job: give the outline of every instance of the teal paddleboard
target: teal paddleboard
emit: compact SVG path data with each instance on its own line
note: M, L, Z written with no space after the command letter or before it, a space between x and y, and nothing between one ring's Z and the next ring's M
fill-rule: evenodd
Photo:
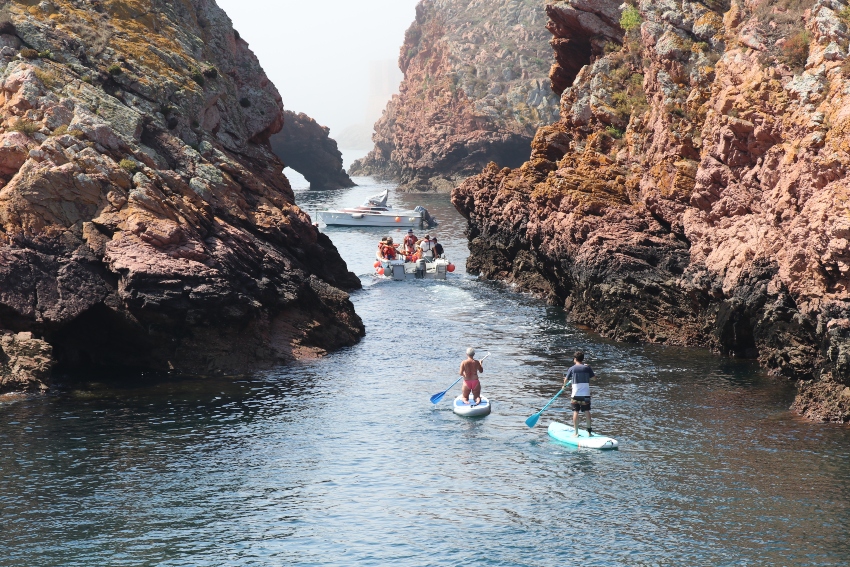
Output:
M558 422L551 422L548 428L549 435L555 439L563 443L582 448L589 448L605 450L614 449L618 449L618 441L612 438L603 436L597 434L589 435L586 430L579 429L579 436L574 436L574 427Z

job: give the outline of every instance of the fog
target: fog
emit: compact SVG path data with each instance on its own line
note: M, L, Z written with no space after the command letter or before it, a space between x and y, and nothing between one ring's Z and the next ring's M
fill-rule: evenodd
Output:
M360 124L368 125L368 132L402 77L396 62L406 29L414 21L416 0L322 0L218 0L218 4L228 13L238 31L258 57L263 67L282 95L285 108L306 113L331 129L331 136L339 137L346 128Z

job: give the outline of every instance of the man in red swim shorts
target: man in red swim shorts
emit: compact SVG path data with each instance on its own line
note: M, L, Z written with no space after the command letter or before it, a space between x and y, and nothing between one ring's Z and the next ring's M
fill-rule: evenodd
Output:
M465 404L469 404L469 396L471 392L475 400L475 404L481 403L480 393L481 387L478 373L483 371L483 367L482 362L474 359L475 350L469 347L466 352L468 358L462 362L460 366L460 374L463 378L462 399Z

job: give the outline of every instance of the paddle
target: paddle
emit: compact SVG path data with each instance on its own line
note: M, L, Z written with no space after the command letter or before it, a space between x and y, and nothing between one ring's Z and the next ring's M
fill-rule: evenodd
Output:
M431 403L435 405L439 403L443 398L449 390L450 391L463 377L460 377L448 388L444 391L434 395L430 397ZM487 357L491 354L488 352L481 360L482 363Z
M533 415L528 418L525 422L527 426L531 428L535 427L539 419L542 414L564 391L571 383L569 380L564 386L540 411Z

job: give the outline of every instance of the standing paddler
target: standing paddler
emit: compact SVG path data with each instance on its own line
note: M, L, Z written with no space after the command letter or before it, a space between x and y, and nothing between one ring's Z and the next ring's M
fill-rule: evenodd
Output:
M483 366L482 361L474 360L475 350L469 347L466 352L467 358L460 364L460 374L463 378L462 399L464 404L468 404L470 394L474 395L475 404L481 404L481 398L480 394L481 388L478 372L483 372Z
M564 388L568 381L572 380L572 388L571 407L573 414L574 436L578 436L578 425L579 413L586 413L588 435L592 435L591 406L591 396L589 382L595 375L591 367L583 363L584 359L584 353L579 351L574 354L574 365L568 369L564 381Z

